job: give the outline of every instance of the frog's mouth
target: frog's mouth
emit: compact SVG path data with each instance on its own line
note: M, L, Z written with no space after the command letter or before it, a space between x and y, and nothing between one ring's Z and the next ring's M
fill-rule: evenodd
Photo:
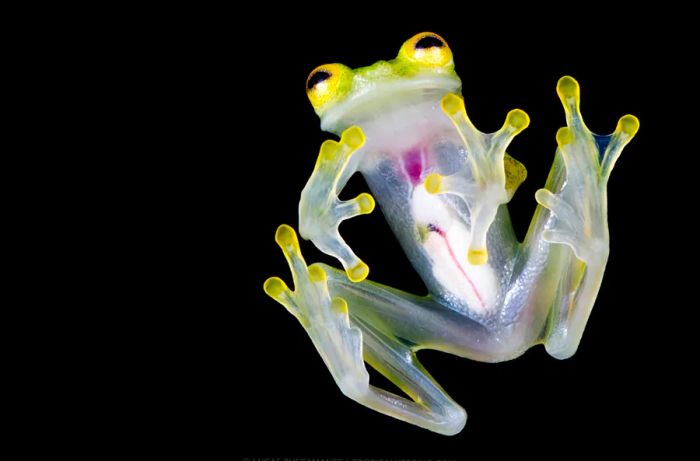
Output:
M355 89L353 95L329 108L321 116L321 129L338 134L351 125L362 125L365 120L378 118L384 113L429 101L439 102L446 93L461 91L461 82L458 77L445 75L430 75L406 80L400 79L381 82L369 82L365 85L359 85L360 89Z

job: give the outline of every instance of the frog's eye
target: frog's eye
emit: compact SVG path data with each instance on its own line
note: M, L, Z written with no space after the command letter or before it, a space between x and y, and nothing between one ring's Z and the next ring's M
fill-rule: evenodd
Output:
M425 32L416 35L404 43L398 55L408 60L415 63L428 66L440 67L450 65L453 63L452 53L444 39L435 33Z
M341 64L327 64L318 67L312 71L307 79L306 86L307 95L314 108L318 109L346 90L352 79L352 71L347 67Z

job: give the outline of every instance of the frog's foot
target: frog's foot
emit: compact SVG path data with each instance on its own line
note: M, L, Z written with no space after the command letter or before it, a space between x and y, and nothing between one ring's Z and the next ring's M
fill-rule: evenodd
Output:
M445 435L452 435L460 432L466 422L466 413L440 387L420 364L411 348L390 334L383 331L375 325L376 321L355 314L350 322L348 303L344 297L336 296L332 298L329 293L329 279L325 269L318 263L307 267L301 254L296 234L290 226L282 225L278 229L275 237L285 256L291 269L295 286L293 291L278 277L269 278L264 285L265 292L289 310L304 327L338 386L345 395L362 404L377 411ZM364 359L409 395L413 400L385 391L369 384L369 376L364 364ZM368 298L354 296L351 301L360 313L369 312ZM332 277L337 282L338 274L333 272ZM351 292L346 290L347 296L352 296Z
M283 252L292 272L295 291L290 290L283 280L277 277L269 278L264 284L264 289L267 294L281 304L298 319L307 332L341 390L351 398L366 393L369 383L369 376L364 365L362 345L362 335L360 329L349 324L347 301L339 297L331 298L328 291L326 273L317 263L307 267L302 256L295 231L290 226L282 225L277 229L275 239Z
M487 233L495 218L499 206L508 202L519 184L525 179L525 168L504 152L515 136L529 125L529 117L524 111L516 109L509 112L503 127L495 133L485 134L476 129L467 116L463 99L454 94L448 94L441 100L441 107L458 131L467 151L467 164L463 170L446 178L434 173L426 177L425 186L428 192L436 194L445 193L455 194L463 200L469 208L471 217L471 239L468 252L468 261L474 265L486 264L488 258L486 243Z
M348 201L338 200L338 187L341 182L349 177L348 167L352 154L362 147L365 141L364 135L359 127L350 127L342 133L340 142L328 140L322 144L314 170L302 193L299 208L300 234L305 239L310 240L323 252L337 258L343 266L349 279L356 282L365 279L369 272L368 266L358 258L339 234L338 227L341 222L354 216L371 213L376 203L370 194L363 193Z
M555 194L546 189L540 189L536 194L537 202L550 210L556 218L543 233L543 238L549 242L567 245L572 249L578 259L589 265L606 262L608 251L608 240L606 200L606 186L612 169L624 147L635 135L639 127L639 121L633 115L625 115L619 120L616 130L610 136L596 136L586 127L580 112L580 91L578 83L573 78L566 76L559 80L557 91L565 109L568 126L560 129L557 133L558 150L563 159L566 171L566 181L564 187Z

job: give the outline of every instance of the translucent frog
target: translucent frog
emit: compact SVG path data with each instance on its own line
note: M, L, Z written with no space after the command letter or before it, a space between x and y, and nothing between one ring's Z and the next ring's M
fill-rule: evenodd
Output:
M294 291L276 276L265 281L264 292L287 308L302 324L342 392L355 401L380 412L447 436L457 434L466 424L466 412L448 396L415 357L419 349L433 349L480 361L495 362L516 358L533 345L543 344L550 355L563 360L575 353L601 283L609 252L606 186L614 163L640 126L636 116L624 115L611 135L599 136L588 130L580 114L580 85L569 75L559 79L556 89L565 110L566 125L555 134L558 146L548 181L535 195L538 205L525 239L521 244L513 232L506 205L527 175L524 166L505 152L512 139L529 125L529 116L518 108L508 113L502 128L492 134L478 131L467 116L450 48L437 33L421 33L404 42L396 58L353 70L341 64L322 65L311 72L306 91L324 130L340 135L340 141L324 141L311 177L302 192L299 207L299 234L342 263L343 271L321 264L305 264L294 229L282 224L274 235L292 271ZM375 199L407 256L429 290L429 296L417 296L367 280L369 269L339 235L338 224L347 219L374 211ZM355 172L362 173L373 195L365 193L343 202L337 196ZM371 386L365 362L398 386L411 399Z

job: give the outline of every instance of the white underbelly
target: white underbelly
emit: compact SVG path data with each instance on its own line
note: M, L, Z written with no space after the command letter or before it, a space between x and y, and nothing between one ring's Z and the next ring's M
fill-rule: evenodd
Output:
M498 290L496 274L489 264L476 266L469 263L467 257L470 231L438 195L429 195L421 183L413 191L411 199L412 214L417 225L422 227L422 247L432 264L432 274L444 289L468 305L470 309L479 314L486 314L495 307Z

